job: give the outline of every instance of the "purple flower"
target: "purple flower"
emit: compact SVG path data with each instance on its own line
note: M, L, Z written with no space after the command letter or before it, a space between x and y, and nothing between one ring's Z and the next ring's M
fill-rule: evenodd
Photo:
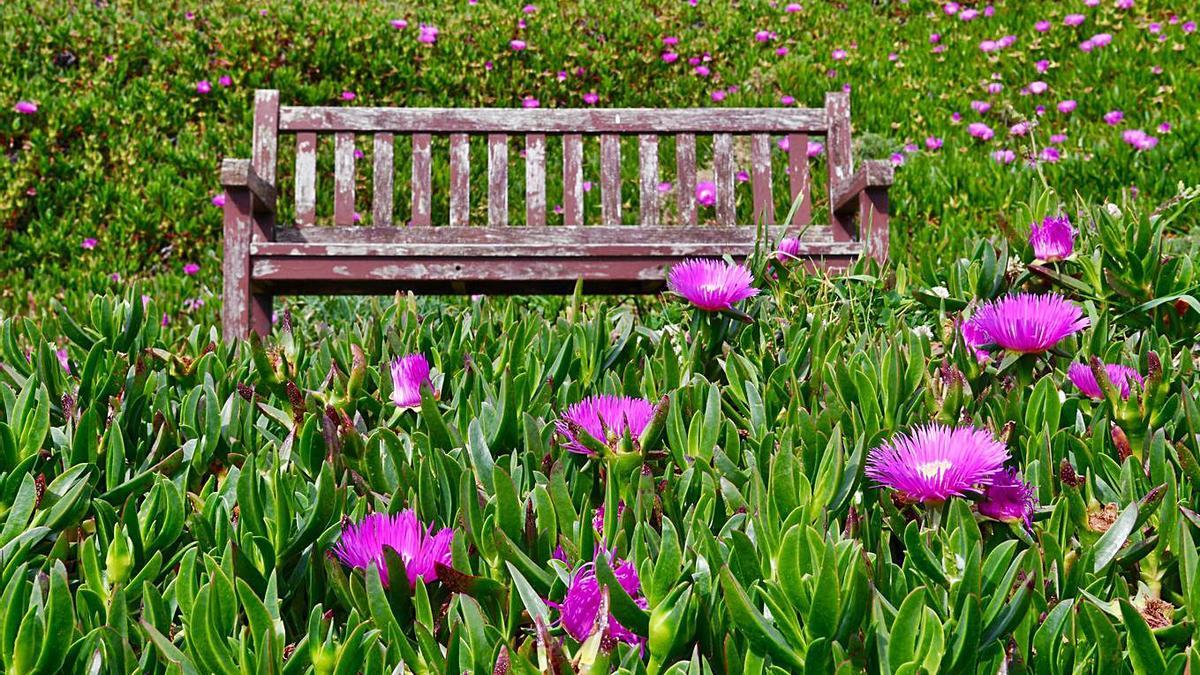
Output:
M1031 224L1031 231L1029 241L1036 259L1046 261L1060 260L1070 256L1073 252L1073 248L1076 232L1066 215L1060 216L1046 216L1040 226L1036 223Z
M1068 377L1077 389L1086 396L1093 399L1100 400L1105 397L1095 376L1089 365L1075 362L1068 367ZM1131 392L1130 380L1136 381L1140 387L1144 382L1143 378L1135 369L1119 364L1104 364L1105 371L1111 383L1120 393L1122 399L1128 399Z
M800 240L795 237L785 237L779 242L779 246L776 255L776 259L782 263L786 263L797 258L800 250Z
M1086 19L1085 15L1081 14L1069 14L1065 16L1063 21L1064 25L1073 27L1081 25Z
M802 11L802 6L798 3L789 3L785 8L785 13L796 13Z
M590 92L583 95L583 100L585 104L589 105L593 105L598 102L599 98L598 94L595 92Z
M199 94L206 94L210 93L212 88L211 83L207 80L200 80L195 84L196 90Z
M570 636L580 642L587 640L596 627L602 599L601 587L596 577L594 563L585 563L573 572L571 582L562 603L547 603L559 611L563 627ZM610 556L610 562L614 575L621 586L635 601L643 609L649 606L647 600L641 596L640 583L634 563ZM614 639L643 648L645 640L623 626L611 615L602 619L607 625L608 634ZM605 551L600 551L598 555L611 555Z
M69 359L69 355L67 349L64 348L56 350L56 357L64 371L69 375L71 374Z
M952 1L946 3L943 7L944 13L948 15L953 15L958 12L960 7L958 3Z
M666 36L662 38L663 44L667 46L673 46L679 44L679 38L675 36Z
M783 95L780 100L781 104L787 106L793 105L795 102L795 97L788 95Z
M847 56L847 52L842 49L836 49L831 52L831 58L836 61L844 60Z
M1115 4L1116 8L1121 9L1129 9L1133 8L1134 4L1134 0L1116 0Z
M654 406L645 399L623 396L599 395L589 397L569 406L555 424L556 430L564 439L563 447L572 452L588 455L595 455L572 433L571 426L578 425L592 437L611 449L615 447L627 431L631 439L637 440L653 416Z
M536 98L532 96L525 96L522 100L522 108L538 108L540 105L540 101Z
M814 158L820 156L824 151L824 146L821 142L811 141L807 145L806 154L808 158Z
M515 51L521 51L526 49L527 45L525 41L519 39L515 39L510 41L510 48Z
M1123 120L1124 116L1123 112L1118 109L1106 113L1102 116L1105 123L1111 126L1116 126Z
M1043 59L1035 62L1035 68L1038 73L1043 73L1047 72L1050 66L1050 60ZM1032 84L1031 89L1032 91Z
M1159 124L1157 128L1158 132L1166 134L1171 132L1172 126L1169 122L1164 122Z
M678 54L671 51L666 51L661 54L661 58L664 63L672 63L678 60Z
M1151 149L1157 145L1158 139L1140 129L1127 129L1122 134L1122 140L1139 152Z
M394 19L390 21L390 25L397 30L402 30L407 28L408 24L407 20L403 19Z
M978 510L981 515L1003 522L1023 522L1027 528L1031 527L1031 517L1037 502L1034 489L1022 481L1015 469L1005 469L995 473L990 484L984 489L984 500L978 504Z
M696 184L695 195L696 201L703 206L711 206L715 203L716 197L716 187L714 183L709 181L701 181Z
M391 397L394 404L401 408L415 408L421 405L422 397L421 390L423 385L428 384L432 385L429 378L430 368L428 360L420 353L414 353L394 359L390 365L393 388Z
M700 77L706 77L710 75L711 71L708 66L704 65L697 65L694 69L695 74Z
M984 114L992 108L991 104L985 101L973 100L970 105L975 112L979 114Z
M1029 86L1029 90L1032 94L1037 95L1044 93L1048 90L1049 86L1045 81L1034 81Z
M1034 27L1037 32L1043 33L1049 31L1052 26L1051 22L1046 20L1040 20L1035 23Z
M930 504L938 504L953 496L963 496L991 484L994 475L1008 458L1009 454L1004 444L994 438L989 431L972 427L949 427L936 423L914 428L909 434L900 434L870 451L866 464L865 474L880 486L890 487L908 501Z
M356 98L356 94L354 91L346 90L341 93L341 99L345 101L351 101Z
M751 285L753 280L750 271L742 264L729 264L722 260L708 259L688 259L672 267L668 275L668 288L675 293L682 296L698 308L707 311L718 311L730 309L735 302L758 295L758 290Z
M1090 323L1077 305L1056 294L1037 295L1029 293L1017 293L986 303L977 310L968 322L981 335L986 335L989 343L994 343L1004 349L1018 353L1041 353L1055 346L1059 341L1088 327Z
M427 44L432 44L436 43L439 33L439 29L435 26L422 23L419 27L418 41Z
M1010 135L1015 136L1023 136L1027 134L1031 126L1029 122L1025 121L1021 121L1011 126L1009 130Z
M90 237L83 239L81 244L82 248L86 250L91 250L95 248L98 242L96 238Z
M966 344L972 351L978 363L982 364L990 361L991 357L990 352L983 348L991 342L990 337L977 326L968 321L960 323L960 331Z
M986 89L987 93L994 95L1000 93L1004 88L1003 84L996 82L992 82L987 85Z
M183 272L188 276L193 276L197 274L200 270L200 266L195 263L186 263L183 267Z
M1077 102L1071 99L1067 99L1059 102L1057 105L1057 110L1063 114L1069 114L1077 108Z
M994 137L994 132L989 126L981 122L975 122L968 125L968 132L971 136L984 141L988 141Z
M218 82L219 85L226 88L232 86L232 78L228 75L223 75L219 77Z
M1095 47L1104 47L1111 43L1113 36L1108 33L1100 33L1089 39Z
M1048 163L1057 163L1061 158L1061 151L1055 147L1044 147L1039 154L1041 160Z
M959 18L961 21L968 22L973 20L979 16L979 11L972 8L969 8L964 10L959 13Z
M891 162L894 166L900 166L904 164L906 160L906 156L902 153L897 152L891 154L889 158Z
M765 30L758 30L754 36L755 41L760 42L767 42L774 38L774 34L769 31Z
M226 202L226 197L224 193L218 193L212 197L211 202L215 207L223 207Z
M23 100L16 103L13 108L14 111L20 114L31 115L37 112L38 108L37 103Z
M712 92L711 97L714 102L720 102L724 100L726 96L726 92L723 90L717 90Z
M1057 133L1051 135L1049 139L1052 144L1060 144L1064 143L1068 139L1066 134Z
M1010 164L1016 160L1016 153L1010 149L1002 149L993 152L992 155L993 160L1001 164Z
M943 141L941 138L934 136L930 136L926 138L925 143L926 148L930 151L935 151L940 149L943 145Z
M403 562L410 586L415 588L418 578L428 584L438 579L435 563L451 566L451 548L454 532L451 528L443 528L435 534L432 525L427 526L420 521L412 510L408 509L394 515L371 513L358 523L344 523L338 542L332 548L333 553L344 565L366 570L372 563L376 564L383 586L391 586L384 554L384 546L393 548Z

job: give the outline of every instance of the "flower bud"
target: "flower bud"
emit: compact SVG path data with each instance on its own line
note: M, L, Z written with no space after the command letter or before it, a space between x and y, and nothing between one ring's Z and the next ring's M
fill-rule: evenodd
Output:
M133 561L130 549L130 543L122 528L118 527L114 532L112 540L109 545L106 555L106 574L109 583L115 586L123 583L128 580Z
M690 640L695 628L695 620L698 609L694 599L690 585L679 585L670 594L654 607L651 613L649 624L648 646L653 662L665 662L677 649Z

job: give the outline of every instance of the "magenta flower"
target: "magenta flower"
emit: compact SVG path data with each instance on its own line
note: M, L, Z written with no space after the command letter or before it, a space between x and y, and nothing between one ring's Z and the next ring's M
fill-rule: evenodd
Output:
M436 43L439 33L439 29L435 26L422 23L419 27L418 41L427 44L432 44Z
M991 358L990 352L983 348L992 342L990 337L977 326L968 321L960 323L960 330L965 343L975 356L976 360L979 364L987 363Z
M1045 81L1034 81L1029 86L1029 90L1032 94L1037 95L1044 93L1048 90L1049 86Z
M664 63L672 63L678 60L678 54L671 51L666 51L661 54L661 58Z
M522 108L537 108L541 105L538 99L532 96L525 96L522 100Z
M82 248L86 250L91 250L95 248L98 242L97 239L90 237L84 239L81 243Z
M595 629L602 599L602 592L592 563L586 563L574 571L570 585L562 603L546 603L559 611L563 627L570 636L580 642L586 641ZM634 564L601 551L598 555L609 555L614 575L621 586L635 601L638 606L644 609L649 604L641 594L639 578ZM623 626L610 615L607 619L608 634L614 639L642 648L646 641Z
M1051 22L1046 20L1038 20L1034 26L1036 31L1043 33L1049 31L1052 26Z
M30 101L23 100L16 103L12 109L19 114L30 115L37 113L38 108L37 104Z
M967 22L971 21L975 19L980 15L979 11L972 8L969 8L964 10L959 13L959 19L962 21Z
M662 38L662 43L667 46L673 46L679 44L679 38L675 36L666 36Z
M1122 134L1122 140L1131 146L1137 151L1141 152L1151 149L1157 145L1158 141L1157 137L1148 134L1140 129L1127 129Z
M1034 489L1022 481L1014 468L997 471L993 476L991 482L983 491L984 500L978 504L978 510L981 515L1003 522L1023 522L1027 528L1031 527L1031 518L1037 502Z
M226 202L226 197L224 193L218 193L212 197L211 202L215 207L223 207Z
M56 350L56 357L64 371L69 375L71 374L71 370L69 360L69 355L67 349L64 348Z
M710 75L711 71L709 67L705 65L697 65L694 69L695 74L700 77L706 77Z
M232 86L232 78L227 75L223 75L218 78L218 83L221 87L226 88Z
M925 143L927 150L932 151L939 150L943 145L943 141L941 138L934 136L930 136L926 138Z
M765 30L758 30L754 36L755 41L760 42L767 42L774 38L774 34L769 31Z
M354 91L346 90L341 93L341 99L345 101L351 101L356 98L356 94Z
M583 95L583 100L585 104L589 105L593 105L598 102L599 98L598 94L595 92L590 92Z
M196 83L196 89L197 93L202 94L206 94L210 93L212 88L211 83L207 80L201 80Z
M699 181L696 186L695 193L696 201L703 206L711 206L715 203L716 197L716 187L714 183L709 181Z
M973 100L970 105L972 109L976 112L980 114L984 114L992 108L991 104L985 101Z
M510 41L510 48L515 51L521 51L526 49L527 45L525 41L519 39L515 39Z
M1123 112L1120 110L1113 110L1103 114L1103 119L1105 123L1111 126L1116 126L1123 120L1124 116Z
M1031 230L1029 241L1036 259L1049 262L1063 259L1069 257L1073 252L1073 248L1076 232L1066 215L1045 217L1040 225L1036 223L1031 224Z
M403 562L410 586L415 588L418 578L428 584L438 579L435 562L449 567L451 563L451 548L454 532L451 528L444 528L434 533L432 525L427 526L418 519L414 511L408 509L394 515L371 513L358 523L344 523L338 542L332 548L333 553L344 565L365 570L374 562L384 587L391 586L384 554L384 546L393 548Z
M1085 15L1081 14L1069 14L1065 16L1063 21L1064 25L1073 27L1081 25L1086 19Z
M1108 33L1100 33L1091 37L1090 40L1095 47L1104 47L1111 43L1113 36Z
M1100 400L1105 398L1093 371L1086 363L1072 363L1068 369L1068 378L1081 393L1090 398ZM1122 399L1128 399L1131 392L1130 381L1136 381L1140 387L1144 382L1143 378L1135 369L1119 364L1104 364L1105 371L1111 383L1120 393Z
M800 249L800 240L795 237L785 237L779 242L779 246L776 254L776 258L779 262L784 263L797 259Z
M878 485L893 488L905 501L938 504L953 496L963 496L991 484L993 477L1010 455L1005 446L988 431L972 427L950 427L935 423L915 428L908 434L900 434L870 451L864 473Z
M722 260L708 259L688 259L672 267L668 275L668 288L673 292L683 297L700 309L707 311L717 311L728 310L738 301L757 295L759 291L752 286L752 277L750 271L742 264L729 264Z
M836 49L831 52L831 58L836 61L844 60L848 55L846 51L842 49Z
M407 28L408 24L407 20L403 19L394 19L390 21L390 25L397 30L402 30Z
M798 3L789 3L785 8L785 13L796 13L802 11L802 6Z
M1077 108L1077 102L1071 99L1067 99L1059 102L1057 106L1058 111L1063 114L1069 114Z
M627 431L631 439L637 440L653 417L654 406L645 399L624 396L600 395L589 397L569 406L555 424L556 430L564 439L563 447L569 451L590 456L595 454L572 432L572 427L576 425L586 431L588 435L613 450Z
M1025 121L1021 121L1011 126L1009 130L1010 135L1015 136L1023 136L1027 134L1031 126L1029 122Z
M994 131L987 125L981 122L973 122L968 125L968 132L971 136L984 141L991 140L994 136Z
M993 152L992 155L993 160L1001 164L1010 164L1016 160L1016 153L1010 149L1002 149Z
M948 15L953 15L957 13L960 9L960 5L956 2L951 1L946 3L943 7L944 13Z
M188 276L193 276L197 274L200 270L200 266L195 263L186 263L183 267L183 272Z
M428 360L419 352L396 358L390 365L393 388L391 396L393 403L400 408L415 408L420 406L422 398L421 389L424 384L432 385L429 378L430 368Z
M977 310L968 322L973 328L989 338L989 342L1009 351L1019 353L1041 353L1055 346L1059 341L1088 327L1090 323L1078 306L1061 296L1052 293L1041 295L1026 293L1017 293L986 303Z
M806 149L806 154L808 158L814 158L820 156L824 151L824 146L822 143L810 140Z
M1057 163L1061 158L1061 151L1055 147L1044 147L1039 154L1040 159L1044 162L1051 163Z
M712 92L711 97L714 102L720 102L724 100L726 96L726 92L723 90L717 90Z

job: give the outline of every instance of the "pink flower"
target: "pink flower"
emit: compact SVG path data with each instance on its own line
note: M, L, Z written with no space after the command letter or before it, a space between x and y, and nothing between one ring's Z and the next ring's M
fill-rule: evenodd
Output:
M754 36L755 41L760 42L767 42L774 38L774 34L769 31L763 30L758 30Z
M999 50L1001 48L997 42L990 40L985 40L980 43L979 48L982 52L989 53L994 52Z
M972 8L968 8L960 12L958 16L961 21L967 22L971 21L975 19L980 15L979 11Z
M1053 144L1061 144L1067 140L1067 134L1057 133L1050 136L1050 142Z
M1010 164L1015 161L1016 157L1015 153L1010 149L1002 149L993 152L992 155L993 160L1001 164Z
M1009 130L1010 135L1015 136L1025 136L1031 126L1028 122L1022 121L1011 126Z
M975 112L979 114L983 114L990 110L992 106L988 102L977 100L973 100L970 105Z
M698 76L702 77L706 77L710 75L711 71L707 66L703 65L699 65L694 68L694 73Z
M1064 17L1064 25L1073 27L1081 25L1086 19L1085 15L1081 14L1069 14Z
M778 249L776 253L776 258L780 263L785 263L798 258L800 251L800 240L795 237L785 237L780 241Z
M200 268L199 264L193 263L186 263L183 267L183 271L186 275L190 276L194 276L199 272Z
M1051 22L1046 20L1040 20L1035 23L1035 31L1043 33L1049 31L1052 26Z
M802 11L802 6L798 3L789 3L785 8L785 13L796 13Z
M1171 123L1164 122L1157 126L1157 132L1165 134L1170 132L1172 128Z
M439 29L435 26L422 23L419 26L419 30L418 41L427 44L432 44L436 43L439 33Z
M934 44L938 43L941 39L941 35L938 33L932 33L929 37L930 44Z
M531 4L526 4L522 9L523 12L527 14L532 14L537 11L537 7Z
M994 136L993 130L986 124L979 122L975 122L968 125L968 133L975 138L985 141L991 140Z
M356 93L352 91L346 90L341 93L341 99L345 101L353 101L356 97Z
M410 587L415 588L418 578L428 584L438 579L437 563L450 568L452 563L451 546L455 532L450 528L444 528L434 533L434 528L419 521L414 511L409 509L394 515L379 513L369 514L357 523L346 523L332 552L344 565L365 570L374 564L384 586L390 585L384 547L392 548L403 563Z
M679 44L679 38L675 36L667 36L662 39L662 43L666 46L673 46Z
M662 61L669 64L675 62L678 58L678 54L670 51L666 51L661 54Z
M934 136L930 136L925 139L925 146L930 151L935 151L939 149L943 146L943 141L941 138Z
M83 249L87 250L91 250L95 248L97 244L97 239L89 237L82 240L81 245Z
M394 359L390 365L390 371L393 388L391 394L392 401L398 408L415 408L421 406L422 396L421 390L423 385L433 386L429 378L430 368L428 360L421 353L414 353Z
M515 39L510 41L510 46L513 51L521 51L526 49L527 45L525 41L519 39Z
M397 30L402 30L407 28L408 24L407 20L403 19L394 19L390 21L390 25Z
M576 430L580 429L610 450L615 450L623 437L627 432L632 440L637 440L653 417L655 407L646 399L623 396L600 395L588 397L567 407L560 419L555 422L556 431L563 439L563 447L571 452L591 456L595 454L576 434Z
M780 101L782 105L788 106L792 105L796 102L793 96L787 95L783 95Z
M218 193L211 198L211 203L216 207L223 207L226 202L226 197L224 193Z
M784 46L779 46L775 51L776 56L786 56L789 52L788 47Z
M1122 136L1122 140L1139 152L1151 149L1157 145L1158 139L1148 134L1140 129L1128 129L1123 132Z
M806 151L807 158L814 158L820 156L824 151L824 146L822 143L814 141L809 141Z
M711 206L715 204L716 196L716 187L714 183L709 181L699 181L696 186L695 193L696 201L703 206Z
M38 108L37 104L31 101L21 100L16 103L12 109L19 114L30 115L37 113Z
M847 58L847 52L842 49L836 49L831 52L831 58L836 61L843 60Z
M1134 0L1116 0L1115 5L1118 9L1121 9L1125 10L1133 8L1134 4Z
M525 108L537 108L541 105L537 98L530 96L525 96L522 100L522 106Z
M1049 88L1047 83L1043 81L1034 81L1029 85L1029 89L1032 94L1039 95L1046 92Z
M954 15L959 11L960 7L958 3L952 1L944 4L943 9L944 13L948 15Z
M1061 158L1061 151L1055 147L1044 147L1039 155L1042 161L1049 163L1057 163Z
M904 500L938 505L953 496L965 496L991 484L994 476L1009 457L1005 444L995 439L991 432L971 426L950 427L934 423L918 427L907 434L899 434L869 452L865 474L879 486L893 488Z
M750 176L748 172L744 170L740 170L735 174L735 178L737 182L747 182L750 180Z
M750 272L745 266L714 259L689 259L673 266L668 274L668 289L684 298L703 311L720 311L729 309L738 301L757 295L759 291L752 286L752 277Z
M1022 481L1015 469L1006 469L995 472L992 481L984 490L984 499L978 505L978 512L986 517L1003 522L1023 522L1027 528L1031 528L1031 518L1037 502L1034 489Z
M1089 38L1095 47L1104 47L1111 43L1113 36L1108 33L1100 33Z
M1000 93L1004 88L1002 84L998 82L992 82L987 85L986 89L987 93L994 95Z
M590 92L583 95L583 100L585 104L589 105L593 105L598 102L599 98L598 94L595 92Z
M232 86L232 78L228 75L223 75L218 78L218 83L221 87L226 88Z
M603 594L592 563L586 563L573 571L568 589L562 603L546 602L560 612L560 620L566 632L581 644L590 637L599 623L606 626L608 640L613 640L644 648L646 640L623 626L613 616L599 617ZM627 594L634 598L634 603L645 610L649 602L641 595L640 582L635 565L629 561L624 561L605 551L598 554L608 556L615 577Z
M1077 389L1087 397L1097 400L1103 399L1104 395L1094 373L1089 365L1075 362L1068 367L1068 377ZM1135 380L1140 387L1144 383L1143 377L1135 369L1119 364L1103 364L1105 372L1115 389L1119 392L1122 399L1128 399L1131 393L1131 382Z
M1072 256L1076 232L1067 216L1046 216L1040 225L1036 223L1031 224L1031 229L1028 241L1032 248L1036 259L1048 262L1060 260Z
M1094 43L1090 40L1085 40L1079 44L1079 49L1086 53L1092 52L1095 47Z
M1123 112L1120 110L1113 110L1103 115L1103 119L1105 123L1111 126L1116 126L1123 120L1124 116Z
M1058 111L1063 114L1071 114L1077 107L1077 102L1071 99L1067 99L1059 102L1057 106Z
M716 102L720 102L724 100L726 96L726 92L723 90L716 90L711 93L712 100Z
M211 83L207 80L201 80L196 83L196 91L200 94L206 94L210 93L212 88Z
M981 335L986 335L989 341L1008 351L1018 353L1041 353L1053 347L1063 339L1081 331L1091 325L1079 307L1061 296L1051 293L1040 295L1028 293L1017 293L983 304L968 321Z

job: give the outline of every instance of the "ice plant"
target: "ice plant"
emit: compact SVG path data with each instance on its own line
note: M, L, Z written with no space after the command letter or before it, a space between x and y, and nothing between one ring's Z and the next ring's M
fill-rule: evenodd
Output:
M562 625L570 636L581 643L593 633L602 602L602 592L593 563L587 563L574 570L566 595L561 603L546 603L559 611ZM640 582L634 563L611 556L611 562L614 575L621 586L634 600L637 605L644 609L648 607L648 602L641 594ZM644 646L645 639L638 636L610 616L608 620L608 631L614 639L640 647ZM606 551L599 555L609 555Z
M953 427L932 423L914 429L907 434L900 434L870 451L864 473L878 485L892 488L906 501L938 505L953 496L963 496L991 484L995 474L1009 457L1006 447L988 431L971 426Z
M786 263L797 258L799 254L800 244L800 240L796 237L785 237L779 242L779 246L776 255L776 259L782 263Z
M390 364L393 388L391 396L395 405L401 408L414 408L421 405L421 389L423 384L429 383L430 366L428 360L421 353L413 353L396 359Z
M438 579L435 563L451 566L451 548L454 532L451 528L443 528L435 533L432 525L427 526L418 519L414 511L410 509L393 515L374 513L367 515L358 523L344 522L339 539L332 549L333 554L345 565L365 570L374 562L384 587L391 586L383 548L391 547L403 562L410 587L415 587L418 578L428 584Z
M1051 293L1040 295L1029 293L1017 293L986 303L978 309L967 323L980 335L986 335L990 342L1008 351L1025 354L1045 352L1063 339L1087 328L1091 324L1078 306L1059 295Z
M1098 400L1103 399L1104 395L1092 369L1086 364L1077 362L1070 365L1068 369L1068 377L1077 389L1087 397ZM1133 368L1119 364L1104 364L1104 368L1110 382L1120 393L1122 399L1128 399L1131 392L1130 381L1136 381L1140 387L1143 383L1143 377Z
M572 452L596 456L595 449L587 447L590 441L581 431L611 450L616 450L620 442L626 435L635 440L641 436L653 417L654 407L651 402L640 398L610 395L590 396L569 406L555 424L556 430L564 440L563 447Z
M1040 225L1036 223L1031 224L1031 229L1029 240L1036 259L1049 262L1063 259L1068 257L1072 254L1076 232L1067 216L1047 216Z
M699 309L715 312L729 309L738 301L757 295L758 290L751 285L752 279L750 271L742 264L731 264L721 260L709 259L688 259L672 267L668 275L668 289L685 298Z
M1003 522L1023 522L1027 528L1031 528L1031 517L1037 501L1035 490L1021 479L1015 469L1007 469L995 472L990 483L983 492L984 500L978 504L979 514Z
M716 188L715 183L708 181L701 181L696 184L695 193L696 201L703 206L711 206L715 203L716 197Z
M193 276L197 274L200 270L200 266L195 263L186 263L183 267L183 271L185 275L189 276Z
M37 112L38 106L34 102L22 100L16 103L13 108L14 111L20 114L31 115Z

